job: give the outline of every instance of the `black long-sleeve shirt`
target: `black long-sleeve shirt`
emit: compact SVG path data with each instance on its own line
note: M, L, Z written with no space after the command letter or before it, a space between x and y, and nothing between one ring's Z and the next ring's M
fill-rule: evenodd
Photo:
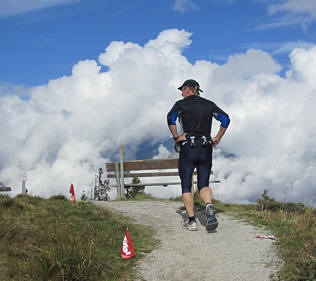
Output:
M184 132L194 136L210 136L212 124L212 117L221 122L221 126L225 128L229 127L230 120L229 116L213 102L196 95L192 95L176 102L170 111L167 116L168 125L175 125L178 116Z

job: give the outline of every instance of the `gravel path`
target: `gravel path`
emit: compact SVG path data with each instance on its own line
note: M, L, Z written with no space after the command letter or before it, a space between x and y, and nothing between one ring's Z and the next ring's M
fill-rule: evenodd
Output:
M96 204L109 208L124 215L133 217L136 223L153 226L157 231L157 237L161 242L160 247L147 255L138 266L138 280L154 281L207 281L261 281L270 280L270 275L276 272L279 262L276 256L272 240L254 238L257 234L267 235L271 234L262 229L258 229L248 224L224 214L218 214L219 227L216 232L207 233L203 225L203 213L197 213L199 230L195 232L188 231L183 225L186 212L180 209L184 205L180 202L160 201L127 201L97 202Z

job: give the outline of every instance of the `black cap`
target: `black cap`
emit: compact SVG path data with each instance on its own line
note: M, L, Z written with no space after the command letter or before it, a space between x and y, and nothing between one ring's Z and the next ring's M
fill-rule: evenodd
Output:
M191 88L196 89L200 92L204 92L200 89L200 86L198 82L192 79L188 79L190 80L187 80L177 89L182 90L182 88L186 86Z

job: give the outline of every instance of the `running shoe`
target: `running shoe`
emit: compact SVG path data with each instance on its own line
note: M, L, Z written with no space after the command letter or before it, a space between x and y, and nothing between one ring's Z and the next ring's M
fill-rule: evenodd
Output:
M214 231L217 227L218 226L218 222L216 218L216 211L213 205L212 204L208 204L207 206L206 204L206 227L207 231Z
M197 231L198 229L197 224L195 220L194 220L190 222L189 222L187 226L187 229L191 231Z

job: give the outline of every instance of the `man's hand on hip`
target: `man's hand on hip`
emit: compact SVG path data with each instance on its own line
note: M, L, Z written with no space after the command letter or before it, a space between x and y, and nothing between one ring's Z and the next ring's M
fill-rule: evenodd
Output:
M225 132L227 128L225 128L221 126L220 127L218 134L213 138L212 137L213 145L214 147L218 145L220 143L221 139Z
M185 133L183 134L176 139L175 142L178 143L183 141L186 137L187 133Z
M220 142L221 138L220 138L216 136L217 137L212 138L213 145L214 147L218 145Z

